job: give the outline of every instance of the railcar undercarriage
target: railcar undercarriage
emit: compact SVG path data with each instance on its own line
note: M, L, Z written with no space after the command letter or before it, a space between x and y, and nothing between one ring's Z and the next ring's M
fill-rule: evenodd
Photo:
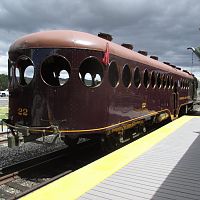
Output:
M145 118L141 117L140 119L132 121L123 125L107 130L102 131L102 132L86 134L70 133L64 133L62 129L61 131L58 126L52 125L45 127L32 127L24 126L17 124L13 124L8 120L3 119L3 123L7 126L11 133L8 136L8 146L12 148L12 147L19 146L25 142L33 141L38 138L47 136L53 134L55 137L55 141L59 136L65 144L71 147L75 146L78 142L80 138L94 139L100 141L101 147L105 150L111 150L118 147L123 144L127 142L132 141L136 138L144 135L151 129L159 125L164 124L172 120L171 119L169 114L166 110L165 112L161 112L151 116Z

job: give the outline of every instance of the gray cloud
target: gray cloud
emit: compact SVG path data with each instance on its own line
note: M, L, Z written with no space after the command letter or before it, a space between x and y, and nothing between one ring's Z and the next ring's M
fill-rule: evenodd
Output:
M20 0L16 1L12 0L0 0L0 55L5 56L10 44L19 37L26 34L38 31L53 29L70 29L88 32L94 34L100 32L107 32L113 35L115 43L119 43L128 42L133 44L136 51L142 49L148 50L149 54L158 55L160 60L169 62L187 69L191 69L191 52L187 50L187 47L200 45L200 33L197 29L200 27L199 16L200 4L198 0L188 0L176 1L156 0L152 1L144 0L100 0L78 0L74 1L64 0L33 0L35 1ZM199 60L195 62L195 73L200 76L200 70L198 70Z

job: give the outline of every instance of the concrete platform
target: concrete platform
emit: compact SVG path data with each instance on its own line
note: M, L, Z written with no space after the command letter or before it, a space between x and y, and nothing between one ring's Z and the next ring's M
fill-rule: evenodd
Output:
M73 173L54 182L22 198L23 199L89 199L93 200L100 199L135 199L172 199L176 200L193 199L200 200L200 194L200 117L184 116L169 124L134 142L78 170Z

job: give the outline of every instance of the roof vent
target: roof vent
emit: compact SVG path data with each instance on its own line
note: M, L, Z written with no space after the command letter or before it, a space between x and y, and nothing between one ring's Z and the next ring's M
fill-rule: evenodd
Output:
M98 35L98 37L105 39L105 40L112 41L113 37L112 39L112 35L105 33L100 32Z
M176 66L171 64L170 65L171 67L176 68Z
M167 65L172 66L169 62L162 62Z
M120 45L131 50L133 50L133 45L128 43L124 43Z
M184 72L188 74L190 75L192 74L188 71L183 69L183 73Z
M155 60L158 60L158 57L156 56L151 56L149 57Z
M180 67L176 67L176 69L181 70L181 68Z
M141 50L137 52L141 54L143 55L146 56L148 55L148 52L146 51Z

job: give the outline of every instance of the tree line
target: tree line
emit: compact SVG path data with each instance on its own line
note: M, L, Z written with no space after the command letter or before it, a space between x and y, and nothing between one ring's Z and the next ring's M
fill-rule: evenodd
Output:
M0 74L0 90L4 90L8 88L8 75L2 74Z

